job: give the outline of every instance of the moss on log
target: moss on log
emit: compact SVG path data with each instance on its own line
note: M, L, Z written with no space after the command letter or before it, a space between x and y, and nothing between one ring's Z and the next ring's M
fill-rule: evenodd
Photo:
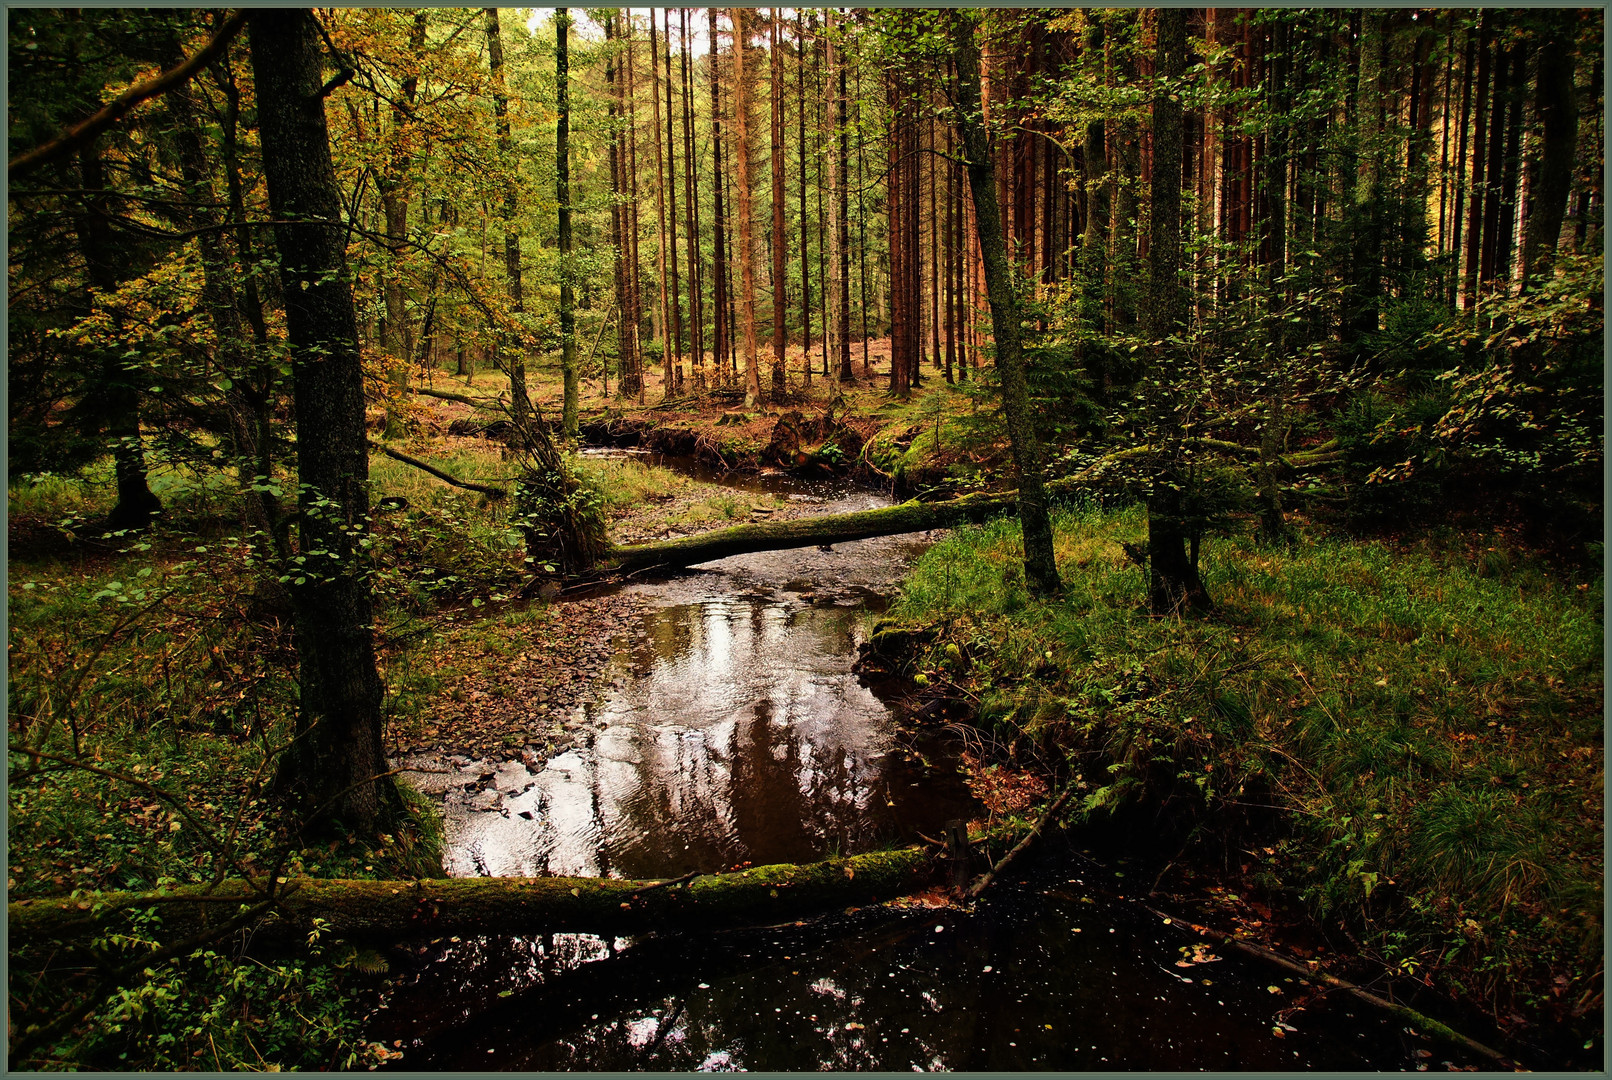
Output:
M611 548L600 565L626 572L656 567L681 568L740 554L812 546L949 527L967 521L980 521L1014 509L1013 493L1002 495L975 494L937 503L908 502L893 506L841 514L742 525L670 540Z
M922 886L931 874L931 859L919 848L906 848L803 864L775 865L669 883L596 878L464 878L405 881L293 878L279 885L275 909L254 932L255 938L304 938L318 918L332 935L352 939L395 939L419 936L580 932L608 935L717 928L780 922L820 911L894 898ZM185 886L158 893L113 892L9 903L9 930L13 949L73 941L121 929L125 913L151 909L160 915L162 938L191 937L227 923L243 905L262 902L263 894L237 879L215 887Z

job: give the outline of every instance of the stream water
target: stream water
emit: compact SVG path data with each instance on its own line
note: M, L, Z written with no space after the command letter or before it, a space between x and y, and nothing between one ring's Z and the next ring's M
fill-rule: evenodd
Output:
M609 940L586 935L447 939L412 944L394 957L401 979L368 1035L405 1051L400 1068L567 1070L1401 1069L1469 1064L1446 1047L1338 996L1291 1007L1314 990L1241 957L1198 948L1202 940L1123 899L1123 879L1053 843L1021 881L999 887L974 911L870 908L775 928ZM734 557L628 589L646 601L642 626L618 641L600 694L574 717L575 745L542 764L463 762L455 773L416 777L446 800L446 869L452 875L602 875L641 878L813 859L941 834L947 818L981 816L957 769L957 747L943 731L920 735L903 727L898 705L851 671L867 611L880 611L926 537L911 536ZM877 493L780 477L745 479L744 484L842 512L886 503Z

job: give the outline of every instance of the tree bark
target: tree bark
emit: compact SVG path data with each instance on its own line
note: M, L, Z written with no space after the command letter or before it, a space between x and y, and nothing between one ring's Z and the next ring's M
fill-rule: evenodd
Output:
M402 806L386 765L382 741L381 686L374 653L370 586L360 544L368 523L368 463L362 371L353 301L345 261L346 237L324 114L318 25L311 10L263 10L252 15L250 39L266 185L280 257L296 414L301 564L292 583L301 694L294 741L281 760L276 787L296 800L302 819L316 826L336 820L362 835L376 837Z
M570 193L569 144L570 110L569 83L569 30L571 22L568 9L561 8L556 10L556 75L557 81L556 188L560 264L559 299L559 324L561 337L563 390L562 431L567 439L576 439L579 435L579 376L576 358L575 322L572 265L573 244Z
M785 224L784 147L782 107L783 81L780 42L781 8L770 8L770 77L769 88L771 133L772 285L773 316L772 320L773 352L771 395L774 403L782 403L785 391L785 374L787 293L785 271L786 244Z
M733 30L735 143L739 252L741 281L740 304L740 325L745 357L745 407L754 408L761 398L755 319L755 273L751 153L752 149L750 91L745 55L748 50L747 9L730 8Z
M501 157L512 173L507 179L501 215L505 231L505 257L506 287L513 315L517 322L524 311L520 236L517 218L516 169L508 108L498 8L485 8L484 26L488 49L496 130ZM502 365L510 378L512 405L518 426L523 426L530 409L526 386L524 332L518 328L514 332L504 334Z
M835 126L838 133L836 148L831 152L836 161L835 174L839 182L834 195L833 228L836 239L836 296L834 336L837 350L838 380L841 385L854 381L850 350L850 293L848 200L849 130L847 114L847 76L843 56L836 66L837 88L835 95Z
M727 258L727 229L724 210L723 125L721 119L717 9L708 8L708 69L711 109L713 169L713 222L714 234L713 257L714 298L713 321L714 364L718 378L726 384L725 364L732 351L727 328L727 314L731 304Z
M1564 11L1542 16L1546 22L1538 64L1534 110L1543 128L1542 146L1537 161L1531 163L1528 207L1523 259L1525 278L1545 274L1556 250L1572 182L1578 120L1574 88L1574 40L1577 12Z
M666 116L666 157L668 264L668 290L669 312L668 339L669 349L666 370L669 397L673 389L679 392L683 389L682 348L682 312L680 296L677 231L677 191L678 183L673 102L673 76L670 28L670 8L663 11L663 36L666 66L665 94ZM695 243L691 235L688 243Z
M894 506L842 514L742 525L674 539L612 548L601 562L616 571L631 572L652 567L681 568L739 554L813 546L948 527L967 521L980 521L1013 510L1017 493L977 494L938 503L909 502Z
M984 264L1004 413L1012 455L1019 478L1019 514L1022 524L1026 578L1032 592L1046 597L1061 592L1041 471L1038 442L1031 413L1024 371L1020 305L1001 229L992 152L980 107L980 59L971 17L954 10L949 18L959 67L959 105L957 116L974 207L978 238Z
M669 170L663 153L661 119L659 73L659 38L655 22L655 8L649 10L649 45L651 68L651 92L653 141L656 176L655 198L656 203L657 247L656 259L658 302L655 332L662 344L663 400L670 400L675 394L675 383L672 369L673 355L669 332L671 324L670 305L675 302L668 296L668 225L676 226L668 221L667 204Z
M810 360L811 340L811 309L809 235L809 216L807 211L806 42L803 11L797 7L795 20L797 63L797 154L798 204L800 227L801 324L803 340L803 376L807 387L811 385L812 367Z
M1182 265L1181 224L1181 179L1183 119L1180 82L1185 70L1186 40L1186 9L1164 8L1157 11L1156 73L1159 79L1153 100L1152 135L1153 162L1150 211L1148 336L1155 342L1156 363L1177 347L1167 340L1181 329L1187 311L1180 276ZM1207 607L1211 604L1199 577L1195 560L1187 555L1179 452L1167 444L1179 442L1178 433L1166 430L1165 461L1156 474L1147 500L1149 535L1150 609L1155 615L1176 614L1184 605ZM1175 427L1173 419L1166 422L1167 429Z
M693 134L693 87L690 64L688 9L680 10L680 94L684 151L685 194L690 324L691 372L696 391L705 387L704 362L704 311L702 266L700 256L700 231Z
M492 877L391 881L297 878L275 888L275 909L254 932L255 938L297 943L304 940L315 919L323 920L327 933L342 939L379 940L482 934L594 933L609 936L673 930L703 930L791 920L814 912L887 900L923 887L932 874L931 858L920 848L910 848L831 859L816 863L763 866L740 872L697 876L684 883L577 877L514 878ZM182 886L158 894L104 893L78 898L19 901L8 904L8 927L14 943L71 942L116 926L120 912L151 907L161 912L164 936L188 937L229 921L241 905L262 902L263 890L233 879L216 887Z
M412 74L401 80L401 101L394 102L387 162L375 178L385 221L387 250L383 270L383 298L386 313L384 343L388 356L390 394L386 400L385 438L398 438L404 434L400 406L406 395L414 350L411 322L407 312L407 295L398 263L407 245L410 192L408 136L419 80ZM417 63L425 45L427 18L424 11L414 13L409 42Z
M107 520L111 529L140 529L162 510L161 502L149 489L141 432L139 376L115 349L101 350L97 374L88 392L94 414L103 422L113 458L117 500ZM112 235L104 171L98 147L93 142L82 146L78 154L81 182L88 196L83 213L75 214L75 228L92 293L107 295L117 292L125 274L120 272L118 250ZM121 321L121 316L113 312L114 321Z

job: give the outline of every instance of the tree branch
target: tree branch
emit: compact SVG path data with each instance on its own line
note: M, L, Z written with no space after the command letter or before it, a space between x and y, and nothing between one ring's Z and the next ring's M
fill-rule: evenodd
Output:
M48 164L77 150L114 124L140 103L181 86L220 54L245 23L248 13L242 9L228 16L209 41L201 50L175 68L153 79L129 88L91 117L52 140L11 160L8 166L8 180L12 183Z
M369 445L371 449L404 463L419 469L451 485L480 492L495 500L506 498L508 493L506 488L459 479L420 460L370 440Z

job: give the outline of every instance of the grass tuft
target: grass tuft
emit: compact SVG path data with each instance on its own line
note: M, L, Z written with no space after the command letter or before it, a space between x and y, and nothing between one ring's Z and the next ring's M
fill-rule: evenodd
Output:
M1322 537L1271 550L1239 536L1205 545L1202 576L1218 607L1209 617L1165 621L1146 617L1144 571L1127 560L1121 543L1145 540L1145 515L1136 509L1065 509L1055 515L1055 548L1066 594L1053 602L1034 601L1023 587L1018 523L1011 518L955 530L920 559L892 613L897 619L945 627L922 662L978 694L980 723L1062 753L1086 779L1088 811L1136 800L1197 808L1208 821L1250 804L1279 807L1277 876L1327 919L1342 920L1402 973L1446 972L1452 981L1490 996L1511 989L1536 1005L1548 992L1552 966L1601 955L1603 582L1554 580L1523 556L1498 549L1473 558L1431 548L1411 549Z

